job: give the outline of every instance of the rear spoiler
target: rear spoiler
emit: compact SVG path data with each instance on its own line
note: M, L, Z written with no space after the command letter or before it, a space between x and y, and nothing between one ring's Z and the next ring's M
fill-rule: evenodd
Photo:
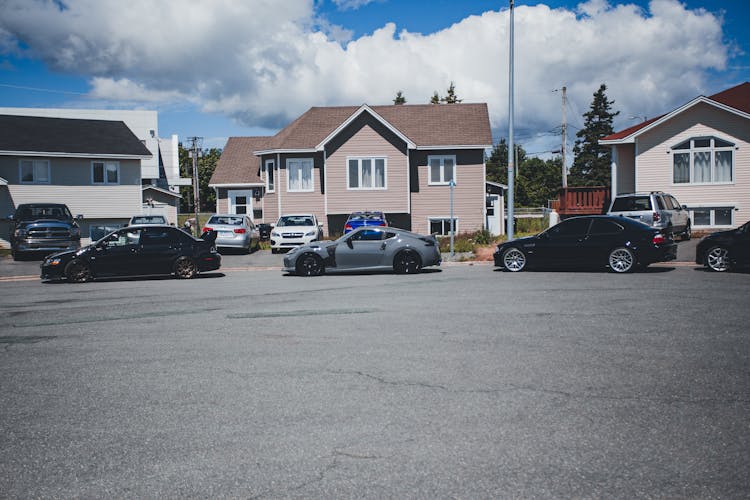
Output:
M212 230L213 231L204 231L201 236L201 239L209 243L213 243L216 239L218 234L217 232Z

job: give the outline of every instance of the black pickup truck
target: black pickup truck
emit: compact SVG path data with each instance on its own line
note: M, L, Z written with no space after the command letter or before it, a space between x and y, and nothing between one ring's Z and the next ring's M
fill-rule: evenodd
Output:
M11 251L14 259L19 260L25 253L32 253L47 254L64 250L74 250L80 248L80 228L77 222L84 217L80 215L74 218L66 205L55 203L31 203L18 205L14 213L8 217L11 223L10 232Z

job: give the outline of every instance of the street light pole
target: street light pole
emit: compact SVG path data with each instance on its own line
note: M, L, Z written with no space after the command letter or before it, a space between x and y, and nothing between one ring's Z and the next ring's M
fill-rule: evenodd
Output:
M197 164L198 158L200 154L199 151L199 143L202 139L202 137L190 137L189 139L192 143L190 155L192 159L193 183L193 194L195 217L195 228L194 232L196 237L200 237L200 224L199 217L200 205L199 180Z
M514 122L514 0L510 0L510 32L509 59L509 123L508 168L507 174L508 184L507 217L507 238L509 242L514 239L514 153L515 149L514 144L513 128Z
M454 235L455 231L454 220L454 189L456 185L455 181L452 178L449 183L450 193L450 254L452 258L454 255Z

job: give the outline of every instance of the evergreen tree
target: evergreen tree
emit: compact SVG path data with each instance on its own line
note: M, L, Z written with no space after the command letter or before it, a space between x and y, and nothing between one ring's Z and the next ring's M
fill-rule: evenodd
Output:
M199 212L211 212L215 211L216 203L215 190L207 186L213 173L222 151L216 148L212 148L209 150L202 150L201 155L198 159L197 165L199 184L200 203L201 205ZM179 150L180 173L182 177L193 177L192 160L189 156L190 149L185 149L180 143ZM188 213L193 211L193 189L192 184L189 186L180 186L180 193L182 197L180 201L180 213Z
M440 102L440 98L437 91L436 90L430 100L430 103L433 104L439 104Z
M462 102L462 99L458 98L455 92L455 87L454 82L451 81L449 88L447 90L447 95L441 98L440 101L447 104L453 104Z
M485 161L486 169L486 176L489 181L507 185L508 151L508 145L505 138L501 138L492 151L489 158ZM514 164L516 167L526 159L526 154L524 148L515 143L516 155L517 160Z
M569 177L569 186L609 186L611 182L611 152L609 147L599 145L599 140L604 137L613 133L613 119L620 113L610 111L614 101L609 101L605 95L606 85L602 84L595 94L589 111L583 114L585 121L584 128L578 131L573 151L575 156Z
M407 102L401 90L399 90L394 100L393 101L394 105L401 105L406 103Z

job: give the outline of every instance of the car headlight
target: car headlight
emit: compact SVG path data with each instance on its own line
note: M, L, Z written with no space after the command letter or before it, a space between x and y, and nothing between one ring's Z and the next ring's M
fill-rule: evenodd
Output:
M271 236L278 237L280 236L280 233L273 231L271 232Z
M306 238L308 236L312 236L317 234L317 231L315 230L313 230L306 233L305 234Z
M15 237L17 238L21 238L26 236L26 230L24 229L16 229L14 233Z
M74 238L76 238L80 237L80 228L78 227L71 227L70 232L70 236Z
M44 265L47 266L57 266L61 264L63 259L59 258L49 258L45 260Z

